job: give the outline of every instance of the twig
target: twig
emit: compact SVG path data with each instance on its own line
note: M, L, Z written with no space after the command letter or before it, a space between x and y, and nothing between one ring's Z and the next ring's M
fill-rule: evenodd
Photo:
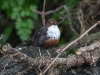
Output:
M76 52L76 54L79 54L83 52L90 51L97 49L100 47L100 41L98 41L88 46L83 47L79 48Z
M54 13L65 7L65 5L63 5L59 7L54 10L52 10L45 12L45 6L46 0L44 0L43 9L43 11L41 12L37 10L31 10L34 12L41 15L42 19L43 26L44 24L45 26L45 16L50 14L53 13ZM58 24L62 23L67 17L67 15L59 22L58 23Z
M60 24L66 19L68 19L68 11L64 17L61 18L63 19L59 22L57 23ZM63 8L67 7L65 6L64 4ZM68 8L66 8L67 12L68 10Z
M89 42L93 41L97 39L100 39L100 32L96 32L96 33L91 34L87 36L85 36L78 41L76 42L68 48L66 49L69 50L70 50L74 48L79 48L81 45L91 43ZM56 52L58 53L71 42L71 41L65 44L60 45L59 47L55 48Z
M63 8L64 8L65 5L63 5L59 7L54 10L49 10L51 11L44 12L45 16L56 12ZM34 12L38 14L42 15L42 12L41 12L37 10L31 10Z
M60 24L67 18L67 14L66 16L62 18L62 20L57 23Z
M69 11L67 7L64 5L63 7L66 11L67 13L68 14L64 16L60 22L57 23L60 24L66 19L68 19L69 15L69 12L67 11Z
M51 57L51 56L48 50L47 51L47 52L49 56L50 59Z
M79 9L79 11L77 13L78 17L81 27L81 34L85 32L85 29L83 23L83 13L81 9Z
M45 27L45 14L46 16L45 12L45 8L46 0L44 0L43 7L43 11L41 12L37 10L31 10L34 12L41 15L42 19L42 23Z
M45 6L46 0L44 0L43 6L43 10L41 15L42 17L42 22L45 27Z
M54 10L52 10L45 12L45 15L48 15L56 12L63 8L64 8L65 5L63 5L59 7Z
M54 13L65 7L65 5L63 5L59 7L54 10L52 10L45 12L45 6L46 0L44 0L43 7L43 11L41 12L37 10L31 10L34 12L41 15L42 19L42 24L45 25L45 16L50 14L53 13ZM60 22L57 23L60 24L67 18L67 14Z
M42 13L40 11L36 10L33 10L31 11L41 15Z
M63 49L62 50L55 58L51 63L50 65L49 63L49 65L44 71L42 74L44 75L52 65L53 63L54 65L54 63L61 54L62 53L69 47L76 42L86 35L87 33L99 24L100 24L100 21L99 21L96 23L85 32L79 37L70 43Z
M67 17L71 30L78 36L79 35L73 27L72 25L73 25L71 21L71 16L70 18L71 14L70 16L70 11L69 11L67 6L64 6L65 12L66 10L67 14L68 19Z

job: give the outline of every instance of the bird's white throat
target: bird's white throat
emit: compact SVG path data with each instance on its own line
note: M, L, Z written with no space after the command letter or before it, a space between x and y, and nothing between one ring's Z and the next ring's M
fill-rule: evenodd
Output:
M58 25L53 25L49 27L48 28L47 33L47 37L51 38L52 39L59 39L60 37L60 31L58 27Z

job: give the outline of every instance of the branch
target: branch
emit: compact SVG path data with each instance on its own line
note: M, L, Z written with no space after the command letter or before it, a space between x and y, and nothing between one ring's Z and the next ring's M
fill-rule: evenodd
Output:
M43 11L41 12L37 10L31 10L34 12L41 15L42 19L42 22L44 26L45 24L45 16L50 14L53 13L54 13L65 7L65 5L63 5L59 7L54 10L49 10L51 11L44 12L45 10L45 6L46 0L44 0L43 7ZM58 24L62 23L67 17L67 15L61 20L63 21L58 22Z
M61 54L62 53L68 48L72 45L76 43L74 42L76 42L82 38L91 30L99 24L100 24L100 21L99 21L96 23L85 32L78 38L73 41L70 43L63 49L61 51L55 58L51 63L52 64L49 64L47 68L44 70L43 75L45 74L52 65L53 63L54 65L54 63Z
M45 12L45 15L47 15L57 12L61 9L64 8L65 5L63 5L59 7L54 10L52 10Z
M59 7L54 10L51 10L46 12L44 12L45 9L45 3L47 2L44 0L44 4L43 4L43 11L41 12L37 10L31 10L36 13L39 14L42 16L42 23L43 23L43 25L45 25L45 16L50 14L49 14L54 13L60 10L60 9L64 8L68 14L68 15L66 15L62 18L62 20L57 23L60 24L66 19L68 19L71 25L70 19L68 19L68 17L71 18L69 17L70 15L69 15L69 11L68 8L65 5L63 5ZM73 30L74 32L76 32ZM68 15L69 15L69 16Z
M45 16L59 11L60 9L64 8L65 5L63 5L59 7L54 10L50 10L46 12L44 12ZM42 12L41 12L37 10L31 10L34 12L40 15L42 15Z
M96 64L97 61L100 57L100 49L97 49L99 50L95 50L90 52L82 52L81 54L77 55L71 54L67 56L69 57L65 58L57 58L57 59L53 65L55 65L53 67L66 65L66 70L74 66L79 66L83 64L84 63ZM31 67L41 67L45 66L54 60L56 58L51 58L51 59L47 57L38 57L34 58L30 57L16 49L17 48L13 48L9 45L11 44L5 44L2 49L5 53L10 55L11 56L16 60L17 59L19 61L23 61L21 62L26 63ZM41 74L43 75L43 73Z
M34 12L40 15L42 15L42 13L40 11L36 10L32 10L32 12Z
M46 0L44 0L43 6L43 10L41 16L42 16L42 20L44 27L45 25L45 6Z
M100 46L100 41L98 41L88 46L82 47L78 49L76 53L79 54L82 52L91 51L99 48Z
M67 17L69 24L70 27L73 32L74 32L77 36L78 34L74 28L73 29L73 25L71 19L70 11L69 11L67 6L64 6L64 8L67 13Z
M78 41L76 42L68 48L67 49L67 50L71 50L71 49L80 47L82 45L87 44L94 40L99 39L100 39L100 32L98 32L87 36L85 36ZM63 48L67 46L70 42L69 42L66 44L60 45L59 47L55 48L56 52L58 52L59 53Z

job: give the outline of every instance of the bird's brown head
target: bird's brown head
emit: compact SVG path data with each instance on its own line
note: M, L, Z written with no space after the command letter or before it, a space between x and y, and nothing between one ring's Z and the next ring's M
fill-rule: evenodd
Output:
M58 25L57 21L53 19L48 19L47 23L46 24L47 27L50 27L52 25Z

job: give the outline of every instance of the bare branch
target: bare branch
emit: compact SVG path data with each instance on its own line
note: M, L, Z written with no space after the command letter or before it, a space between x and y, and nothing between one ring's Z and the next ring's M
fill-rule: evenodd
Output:
M45 11L45 8L46 0L44 0L43 7L43 11Z
M62 50L55 58L51 63L52 64L48 64L50 65L44 70L43 75L45 74L52 65L53 63L54 65L54 63L61 54L62 53L68 48L72 45L83 37L91 30L99 24L100 24L100 21L99 21L96 23L85 32L79 37L70 43L63 49Z
M64 21L64 20L68 18L67 14L66 16L62 18L62 20L57 23L60 24Z
M45 6L46 0L44 0L43 9L43 11L41 12L37 10L31 10L34 12L41 15L42 19L43 26L44 24L45 26L45 16L50 14L53 13L54 13L65 7L65 5L63 5L59 7L54 10L52 10L45 12ZM67 17L67 15L59 22L58 23L58 24L62 23Z
M69 11L67 6L64 6L64 8L67 13L67 18L70 25L71 30L77 35L79 34L75 31L75 30L72 25L73 25L71 21L71 17L69 16L71 16L70 11Z
M44 0L43 6L43 10L41 15L42 17L42 22L45 27L45 6L46 0Z
M86 31L85 30L83 23L83 13L81 9L79 9L79 11L77 13L78 17L81 27L81 34Z
M68 48L66 49L69 50L70 50L74 48L78 48L82 45L87 43L91 43L89 42L93 41L97 39L100 39L100 32L96 32L98 33L91 34L87 36L85 36L78 41L76 42ZM58 52L58 53L71 42L71 41L67 43L59 46L60 47L55 48L56 52Z
M32 10L32 12L34 12L41 15L43 14L39 11L37 10Z
M98 50L94 50L90 52L83 52L80 54L79 55L69 54L67 58L58 58L54 61L56 62L52 64L56 66L51 66L53 67L57 66L55 65L62 66L63 64L66 65L66 70L74 66L78 66L82 65L82 64L87 62L88 63L92 64L96 64L97 61L100 57L100 47ZM44 65L44 67L48 65L46 64L48 64L54 60L56 58L51 58L51 59L48 57L38 57L34 58L30 57L23 53L19 51L15 48L13 48L8 44L7 44L2 47L4 48L2 48L5 53L10 55L11 56L16 60L17 58L17 61L22 61L24 63L28 63L26 64L30 65L31 69L33 67L43 67ZM42 72L39 74L44 75Z
M45 15L48 15L56 12L63 8L64 8L65 5L63 5L59 7L54 10L52 10L45 12Z
M59 7L54 10L51 10L44 13L46 15L47 15L57 12L61 9L64 8L65 5L63 5ZM41 12L37 10L31 10L34 12L38 14L42 15L42 12Z
M82 47L78 49L76 53L79 54L83 52L90 51L94 50L100 47L100 41L98 41L88 46Z

